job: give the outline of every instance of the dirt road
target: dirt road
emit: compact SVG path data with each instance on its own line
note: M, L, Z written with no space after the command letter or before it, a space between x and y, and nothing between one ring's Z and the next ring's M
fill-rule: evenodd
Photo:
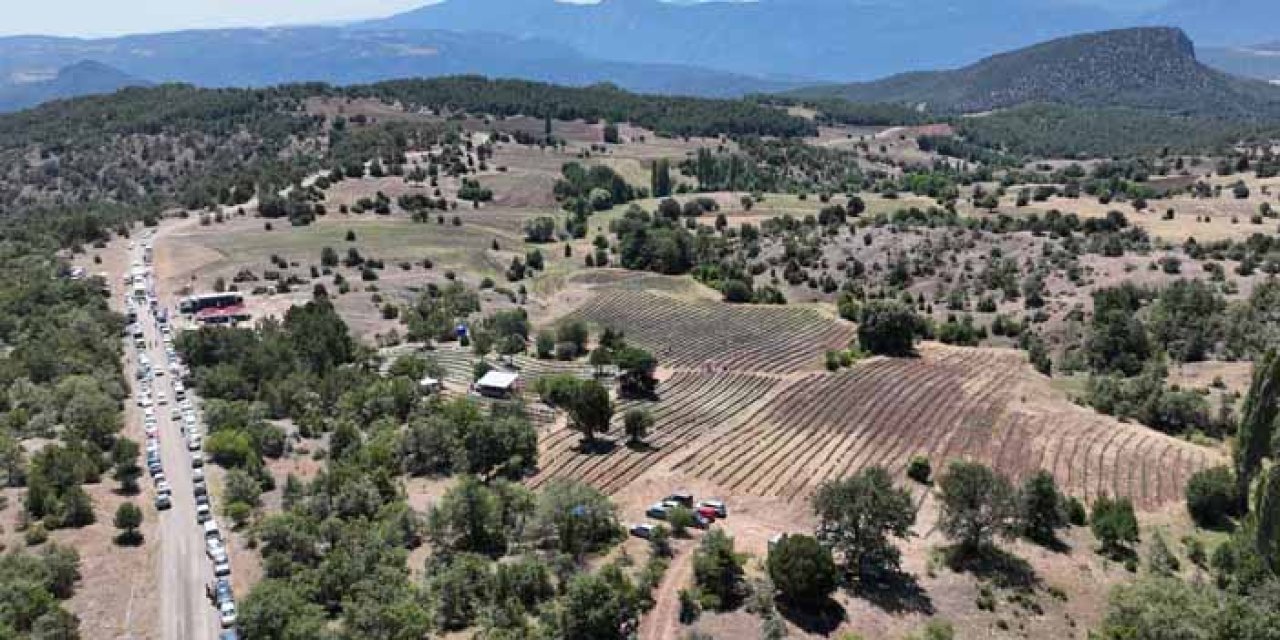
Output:
M158 513L160 550L156 575L160 584L161 637L167 640L215 640L220 628L215 610L205 596L205 585L213 580L212 567L205 553L203 532L196 519L191 460L178 422L171 419L172 403L155 407L160 435L160 453L164 472L172 488L172 508ZM163 340L154 316L145 305L139 305L138 321L144 332L148 358L158 367L167 366ZM173 403L172 376L167 373L153 382L153 399L162 391ZM142 263L143 242L138 241L130 251L130 262ZM138 353L131 348L131 371L136 370ZM110 274L114 282L119 282L125 273ZM154 499L154 490L146 492L149 498Z
M639 640L673 640L680 636L680 612L679 591L690 586L693 572L692 561L693 551L696 545L687 544L676 553L658 589L654 606L640 621Z

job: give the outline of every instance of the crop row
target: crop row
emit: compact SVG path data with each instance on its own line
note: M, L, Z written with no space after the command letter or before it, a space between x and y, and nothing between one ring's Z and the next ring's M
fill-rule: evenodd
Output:
M945 349L924 359L874 359L839 373L814 373L780 389L770 407L733 430L726 430L676 461L672 468L705 478L749 495L798 497L806 495L826 480L843 477L871 465L880 465L901 476L912 457L925 456L938 471L951 459L973 459L992 465L1018 481L1042 468L1050 471L1065 490L1090 500L1104 493L1128 496L1148 508L1179 498L1188 475L1212 462L1211 453L1139 426L1122 424L1060 402L1045 408L1029 409L1017 394L1018 377L1033 375L1017 352L991 349Z
M826 350L846 347L855 335L852 326L829 318L814 309L749 305L733 305L716 301L689 301L643 291L605 290L597 294L575 312L574 316L595 324L622 330L628 339L653 351L664 366L675 368L786 373L818 367Z
M660 386L658 401L621 403L609 433L601 437L602 443L589 452L580 447L580 433L567 428L544 435L540 444L542 466L528 484L535 488L554 477L570 477L583 480L608 493L616 492L646 471L674 456L685 452L692 441L711 430L733 422L751 409L779 383L771 377L739 373L708 373L680 371ZM622 424L626 410L638 407L648 408L654 418L654 425L643 444L634 446L627 444Z

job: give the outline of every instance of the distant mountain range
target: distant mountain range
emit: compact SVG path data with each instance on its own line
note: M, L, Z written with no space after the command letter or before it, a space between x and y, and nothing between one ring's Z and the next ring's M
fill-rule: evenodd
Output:
M37 105L52 100L101 93L110 93L129 86L145 86L151 83L95 61L80 61L57 70L51 74L31 74L12 77L8 83L0 84L0 112L17 110Z
M870 80L913 69L953 69L981 58L1071 34L1140 25L1182 26L1195 41L1218 46L1205 49L1204 62L1233 72L1268 79L1280 78L1269 49L1244 46L1275 40L1280 8L1277 0L1172 0L1162 9L1137 15L1115 13L1080 0L726 0L722 1L604 0L594 4L548 0L446 0L384 19L341 26L191 31L99 39L32 37L0 38L0 110L17 108L48 97L60 97L142 82L184 82L204 86L256 86L294 82L364 83L392 78L469 73L579 85L608 81L631 91L724 97L787 90L814 84ZM109 67L99 85L80 75L48 86L64 68L89 60Z
M539 39L491 34L428 30L354 30L331 27L286 28L191 31L90 40L40 37L0 38L0 91L23 83L27 78L53 75L60 68L88 58L150 82L181 82L204 86L260 86L311 81L352 84L407 77L470 74L531 79L569 85L581 85L609 81L633 91L718 96L780 90L797 85L684 65L605 61L584 56L566 45Z
M694 60L701 66L760 77L805 78L838 82L868 80L913 69L952 68L989 55L1072 34L1136 26L1173 26L1183 28L1196 42L1207 45L1243 45L1275 40L1280 19L1280 3L1275 0L1171 0L1162 8L1135 15L1106 10L1102 4L1065 0L779 0L694 2L653 0L603 0L595 4L546 0L447 0L364 25L373 28L427 28L466 31L486 31L565 42L587 56L625 61L678 63Z
M993 56L957 70L904 73L873 82L813 87L794 91L793 95L811 98L842 98L857 102L903 103L939 113L973 113L1033 103L1050 103L1082 107L1128 107L1183 115L1223 117L1239 120L1280 118L1280 87L1256 80L1240 78L1205 66L1196 59L1194 45L1182 30L1170 28L1136 28L1072 36Z

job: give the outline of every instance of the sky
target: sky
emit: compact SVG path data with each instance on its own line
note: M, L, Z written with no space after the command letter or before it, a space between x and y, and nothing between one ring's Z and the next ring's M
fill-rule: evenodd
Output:
M189 29L329 23L383 17L439 0L43 0L18 0L6 11L0 23L0 35L45 35L97 37ZM1147 8L1163 0L1055 0L1062 2L1078 2L1109 5L1113 8ZM591 2L599 0L560 0L565 1ZM964 2L979 2L983 0L957 0ZM532 0L510 0L514 2L526 2Z
M50 35L94 37L188 29L323 23L382 17L427 4L430 0L50 0L38 1L24 0L5 10L0 26L0 35Z

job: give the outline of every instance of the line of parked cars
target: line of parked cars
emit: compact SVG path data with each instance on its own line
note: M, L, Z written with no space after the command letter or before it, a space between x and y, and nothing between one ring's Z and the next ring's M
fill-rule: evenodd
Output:
M705 530L718 519L728 518L728 508L724 501L716 499L708 499L696 502L692 493L685 491L678 491L655 503L648 507L645 512L646 517L656 520L666 521L670 519L672 511L678 508L688 509L692 514L694 527ZM635 523L630 528L630 534L643 538L650 538L657 525L649 523Z
M204 471L203 439L195 404L189 396L182 380L184 368L173 341L173 331L164 314L154 313L157 305L152 292L150 305L163 341L166 362L162 365L153 363L147 353L145 339L136 341L138 390L137 403L144 411L144 430L147 436L146 445L147 466L155 484L156 491L155 506L159 511L172 508L172 488L165 474L160 451L160 432L156 413L160 406L168 405L168 393L158 388L168 376L174 402L169 415L177 425L189 451L196 520L202 530L207 557L213 566L214 582L206 587L206 594L217 609L221 628L220 640L238 640L236 603L230 581L231 569L229 557L221 532L215 519Z

